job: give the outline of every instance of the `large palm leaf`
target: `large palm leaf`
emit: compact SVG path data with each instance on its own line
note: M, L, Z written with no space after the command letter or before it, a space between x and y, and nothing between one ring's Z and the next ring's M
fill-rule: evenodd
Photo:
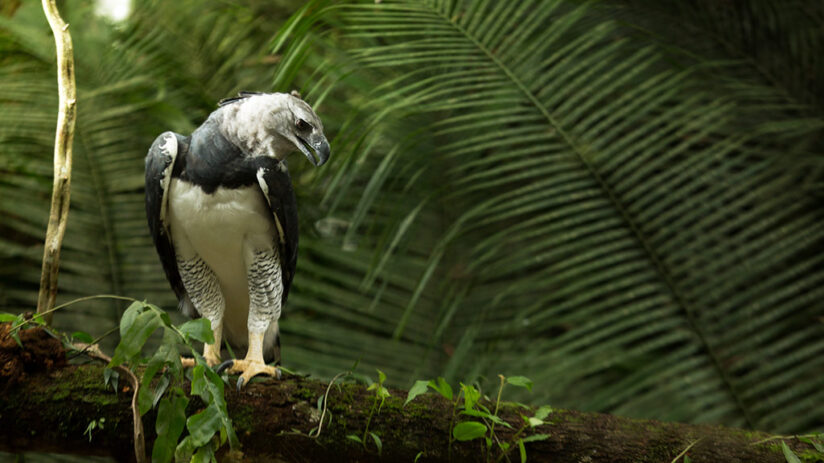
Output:
M594 10L567 2L393 2L348 7L343 12L345 39L362 44L350 54L361 65L385 68L388 83L378 88L361 117L377 140L341 134L335 148L356 160L342 167L349 186L333 194L362 201L337 204L332 215L351 217L349 238L357 237L357 251L348 252L347 273L358 273L361 250L374 249L374 263L393 261L377 273L361 268L362 280L351 277L338 283L370 297L341 303L365 318L329 313L331 326L343 319L382 338L392 332L398 343L374 349L378 359L399 358L395 365L410 376L444 371L453 378L491 377L497 372L530 374L540 386L539 398L561 405L677 420L710 421L777 430L798 430L821 423L824 342L821 320L823 212L808 191L798 188L798 172L784 161L770 124L742 124L738 95L723 96L704 80L712 76L667 61L670 51L643 41ZM415 128L417 145L379 146L386 115L425 113L436 122ZM793 118L778 106L783 123L811 137L808 114ZM418 200L399 202L397 195L417 190ZM405 361L424 347L428 362ZM330 301L319 298L300 303L321 307Z

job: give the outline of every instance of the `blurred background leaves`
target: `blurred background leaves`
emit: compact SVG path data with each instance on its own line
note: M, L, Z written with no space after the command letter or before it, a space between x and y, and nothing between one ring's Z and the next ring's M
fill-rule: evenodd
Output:
M77 65L78 113L71 215L64 246L58 303L86 295L108 293L144 298L174 311L175 304L149 237L143 206L143 158L154 137L166 129L188 134L215 108L216 101L240 90L300 91L321 116L333 148L331 162L316 170L295 156L290 164L302 218L298 271L282 323L284 365L327 378L358 361L365 372L380 367L394 386L407 387L416 379L440 376L491 387L498 373L528 376L536 383L532 394L519 399L556 406L667 420L717 423L784 433L820 429L824 421L824 207L824 3L803 1L692 2L637 0L582 2L572 0L313 2L139 0L123 23L97 16L91 2L64 2L62 12L72 26ZM49 197L56 94L52 40L38 1L23 1L0 12L0 311L27 311L35 307ZM56 314L56 327L101 334L117 323L123 304L95 300Z

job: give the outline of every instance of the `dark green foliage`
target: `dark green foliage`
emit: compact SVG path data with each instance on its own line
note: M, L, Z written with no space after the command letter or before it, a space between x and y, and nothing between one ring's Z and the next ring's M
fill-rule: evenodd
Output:
M302 223L298 270L282 324L284 364L330 378L359 358L364 369L381 368L396 385L437 375L494 388L496 373L524 373L535 382L529 400L565 407L671 420L716 423L795 433L824 425L824 304L824 211L821 207L824 138L822 2L740 2L572 1L452 2L451 1L309 2L292 18L263 2L229 6L223 2L139 2L129 23L111 28L79 5L65 5L75 38L79 100L72 202L60 281L62 298L110 292L175 306L147 234L142 201L142 159L153 138L163 130L190 131L224 98L239 90L300 91L319 113L332 140L332 161L312 171L297 157L291 163ZM30 310L34 305L48 202L56 96L52 50L37 3L27 3L0 23L0 300L3 309ZM57 314L57 327L100 334L117 322L122 306L98 301Z

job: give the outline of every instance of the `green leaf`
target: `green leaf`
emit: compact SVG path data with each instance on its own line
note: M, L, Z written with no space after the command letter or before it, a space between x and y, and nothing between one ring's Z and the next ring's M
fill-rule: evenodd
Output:
M167 463L172 460L177 443L186 423L185 409L189 401L187 397L174 394L169 395L171 396L162 399L159 404L155 427L157 436L152 451L152 461L159 463Z
M424 451L420 451L415 457L413 461L413 463L417 463L420 458L424 455Z
M784 455L785 459L787 463L802 463L798 457L787 445L783 440L781 444L782 451Z
M521 463L526 463L527 459L527 455L526 450L524 445L524 441L523 439L519 439L518 441L518 445L520 454Z
M147 311L138 315L129 326L115 350L115 353L109 365L110 368L121 364L126 361L130 360L139 354L143 346L150 336L161 324L159 317L153 312Z
M114 390L117 391L119 376L119 372L111 368L105 368L103 373L104 377L104 385L107 386L111 385Z
M190 461L194 452L196 448L192 436L188 434L184 439L180 441L175 449L174 458L175 462L186 462Z
M475 387L470 385L468 386L461 383L461 387L463 391L464 401L464 405L465 409L471 410L480 398L480 393Z
M207 445L199 448L192 458L191 463L210 463L216 461L213 449L211 445Z
M225 410L226 406L224 391L224 383L220 377L210 368L205 368L206 386L210 393L212 402L218 405L223 410Z
M440 394L448 400L452 400L453 396L453 392L451 386L446 382L444 378L438 376L437 380L430 380L427 385Z
M522 439L525 443L538 441L542 441L547 439L551 436L548 434L535 434L526 437Z
M379 384L383 384L385 381L387 377L386 378L386 374L379 369L377 369L379 380Z
M529 417L527 420L530 427L534 427L542 425L545 423L544 421L534 417Z
M404 406L413 400L418 396L425 393L428 387L429 381L421 380L417 380L409 390Z
M168 374L165 374L161 376L153 393L152 408L156 407L158 403L164 394L167 390L170 384L170 378Z
M687 455L684 455L683 462L684 463L690 463L692 462L691 458Z
M471 416L479 417L487 419L492 421L497 424L510 428L513 428L510 424L499 417L489 412L480 410L471 409L462 411L461 414Z
M92 442L92 438L93 438L92 434L93 430L97 427L97 420L93 420L88 423L86 430L85 428L84 434L87 434L89 437L89 442Z
M140 414L143 415L147 412L152 409L153 399L153 394L149 386L140 386L138 393L138 406Z
M388 389L389 388L383 387L385 386L380 386L378 389L377 393L378 397L380 397L382 401L387 398L391 395Z
M21 349L23 349L23 346L21 340L17 331L13 330L11 332L10 330L10 335L12 338Z
M164 328L163 342L149 361L143 374L141 381L142 385L148 385L159 371L166 366L170 367L169 373L176 376L180 371L180 356L174 341L175 335L170 336L171 330Z
M205 402L209 403L218 410L220 422L223 427L226 430L231 449L239 446L239 441L234 430L226 408L226 404L224 396L224 384L221 378L211 369L202 364L198 364L193 368L192 377L191 394L200 396Z
M358 435L352 434L348 434L350 435L346 435L346 437L347 439L355 441L362 444L363 443L361 439Z
M222 413L216 405L210 404L207 408L196 414L188 418L186 425L192 439L192 444L196 447L204 446L215 434L222 427Z
M94 338L88 333L81 331L77 331L71 334L71 339L75 341L90 344L94 342Z
M10 329L10 334L18 346L22 349L24 348L21 341L19 337L19 329L27 323L22 313L13 319L12 325Z
M530 392L532 391L533 383L531 380L523 376L515 376L511 377L507 377L506 380L507 383L515 386L527 388Z
M208 343L214 343L214 338L209 319L203 318L198 318L187 322L180 326L179 329L188 339L194 339L201 342Z
M153 305L149 304L149 307L151 307L155 309L160 315L160 317L165 327L172 327L172 324L171 319L168 313L168 312L162 310Z
M819 441L811 438L807 436L797 436L797 439L802 442L806 443L814 447L817 452L824 454L824 445ZM819 440L821 435L814 436Z
M541 420L543 420L554 410L549 406L540 406L536 411L534 415L534 418Z
M471 421L465 421L457 424L453 429L452 434L455 439L459 441L467 441L483 437L486 433L488 428L482 423Z
M18 318L18 316L13 314L7 313L0 313L0 323L12 322L13 321Z
M200 396L207 403L211 402L211 396L210 391L207 385L208 381L206 377L205 370L208 368L201 364L196 364L192 371L191 394Z
M380 456L382 452L382 443L379 437L375 433L370 431L369 433L374 441L378 451L378 455Z
M132 325L137 317L143 312L144 308L144 303L137 301L135 301L126 309L121 317L120 322L119 329L121 338L125 336L129 329Z

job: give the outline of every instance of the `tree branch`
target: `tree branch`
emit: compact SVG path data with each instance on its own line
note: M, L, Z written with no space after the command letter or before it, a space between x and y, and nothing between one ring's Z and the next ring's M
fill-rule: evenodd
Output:
M60 251L66 227L70 201L70 186L72 162L72 145L76 115L76 91L72 40L67 25L60 16L55 0L42 0L43 9L55 38L58 74L59 104L54 153L54 178L50 214L46 234L37 311L39 313L46 312L53 307L56 299ZM45 315L46 322L51 324L52 312Z
M406 391L392 390L380 411L372 416L369 429L379 436L383 446L380 456L371 439L367 448L345 436L363 433L375 392L354 384L336 384L291 375L280 381L266 380L250 384L238 394L233 387L225 387L228 409L241 444L242 457L233 452L234 461L413 461L421 451L421 461L483 461L482 440L454 443L450 460L448 448L453 404L435 394L423 394L405 406ZM59 342L47 335L36 337L39 328L21 331L26 350L22 350L4 334L0 324L0 357L8 364L19 365L13 376L0 374L0 427L0 451L40 450L91 455L112 455L120 461L133 461L132 386L121 383L116 392L103 384L103 365L65 365L65 360L56 360L55 354L65 355ZM525 443L530 461L577 462L646 462L681 461L685 454L694 462L784 462L780 440L767 434L714 426L667 423L564 410L552 411L544 425L519 433L519 438L538 433L550 436L545 440ZM496 427L496 439L516 445L512 438L524 424L521 414L531 416L534 411L503 403L499 415L514 428ZM156 437L154 410L144 416L146 442L148 449ZM328 393L322 433L316 435L322 414L317 400ZM105 418L105 427L93 431L91 438L84 432L91 421ZM799 454L812 447L791 438L786 442ZM206 406L196 398L190 402L189 415ZM507 456L517 461L517 449ZM501 453L490 453L493 460ZM48 341L55 346L44 347Z

